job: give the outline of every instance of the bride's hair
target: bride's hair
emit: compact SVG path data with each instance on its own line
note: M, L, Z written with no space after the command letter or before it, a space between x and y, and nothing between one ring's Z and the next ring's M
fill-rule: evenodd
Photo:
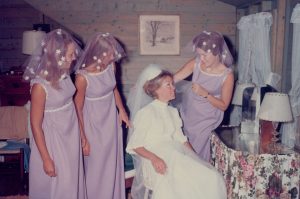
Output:
M146 94L153 98L157 98L156 90L162 85L163 80L167 77L171 77L173 80L173 74L171 72L164 70L162 70L162 71L159 75L152 79L147 81L146 82L143 87L144 90Z

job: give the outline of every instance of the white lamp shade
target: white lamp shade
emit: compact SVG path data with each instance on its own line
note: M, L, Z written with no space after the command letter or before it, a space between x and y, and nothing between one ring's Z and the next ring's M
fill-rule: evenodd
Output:
M245 83L243 84L238 84L235 89L232 101L232 104L242 106L243 97L243 93L245 89L251 87L255 87L255 85L251 83Z
M258 118L264 120L278 122L288 122L293 120L289 98L287 94L272 92L268 92L270 93L266 93L264 97L260 108L258 114Z
M47 34L43 31L40 31L32 30L30 31L25 31L23 34L22 52L23 54L27 54L29 55L33 54L34 50L36 49L38 45L41 45L41 42L44 37Z

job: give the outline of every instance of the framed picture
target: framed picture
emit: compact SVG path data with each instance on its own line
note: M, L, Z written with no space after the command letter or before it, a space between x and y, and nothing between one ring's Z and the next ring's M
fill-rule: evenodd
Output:
M140 15L139 20L139 28L140 50L140 54L143 55L180 55L180 19L179 15Z

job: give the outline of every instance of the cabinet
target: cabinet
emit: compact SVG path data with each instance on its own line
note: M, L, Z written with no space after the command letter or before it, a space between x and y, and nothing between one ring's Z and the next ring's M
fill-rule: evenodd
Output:
M20 149L10 150L8 150L0 149L0 196L4 196L22 194L27 194L28 192L28 173L24 173L24 151L21 147Z
M7 175L18 174L18 175L21 179L22 180L24 176L24 153L23 149L18 149L16 150L0 150L0 175Z
M27 102L30 98L30 83L23 80L22 75L10 75L2 74L4 75L0 75L0 100L1 106L22 106L27 103Z

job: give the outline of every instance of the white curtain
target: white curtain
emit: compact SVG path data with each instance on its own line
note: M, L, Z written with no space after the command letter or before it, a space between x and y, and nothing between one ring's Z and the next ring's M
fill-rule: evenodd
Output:
M272 75L271 70L270 47L270 38L269 34L272 23L272 14L265 12L254 14L242 17L237 25L239 32L239 44L238 67L238 83L253 83L257 86L264 86L270 75ZM241 107L234 106L233 110L230 116L230 125L239 125L241 121Z
M300 106L300 58L299 54L300 50L300 4L297 4L294 9L292 15L291 19L291 23L293 23L293 35L292 58L291 81L292 87L290 91L289 92L290 101L292 109L293 115L293 122L285 123L284 122L281 134L282 132L282 143L290 147L294 147L295 143L299 146L300 143L299 132L297 134L298 124L299 126Z

